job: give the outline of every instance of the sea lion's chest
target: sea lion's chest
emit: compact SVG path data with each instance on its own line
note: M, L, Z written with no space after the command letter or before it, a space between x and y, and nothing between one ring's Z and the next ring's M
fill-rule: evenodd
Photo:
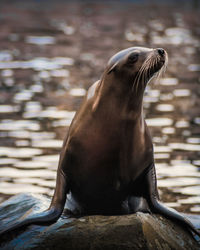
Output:
M141 138L141 134L136 131L131 130L131 132L127 130L122 129L119 124L118 128L95 126L94 127L91 122L91 127L86 127L80 131L85 131L73 136L68 148L67 155L68 160L66 166L68 174L72 178L74 185L79 185L81 190L87 190L87 192L91 192L91 190L97 190L100 186L102 190L110 189L118 192L122 190L132 182L136 180L137 178L149 164L152 152L149 149L149 145L145 145L146 138Z

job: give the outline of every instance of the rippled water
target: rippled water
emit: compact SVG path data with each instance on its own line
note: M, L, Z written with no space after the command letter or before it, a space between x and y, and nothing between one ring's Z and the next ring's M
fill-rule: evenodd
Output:
M0 55L0 186L1 201L8 196L24 192L40 193L51 196L55 185L56 170L63 138L87 89L100 75L108 58L119 49L137 45L151 47L164 47L169 52L169 67L164 77L155 84L148 86L144 99L145 114L147 123L150 128L153 138L159 190L162 198L169 206L176 207L182 211L200 213L200 162L199 158L200 146L199 76L200 68L196 56L200 42L189 27L181 9L179 14L172 12L170 20L163 15L151 17L151 21L143 23L138 16L134 18L128 9L123 10L115 9L111 12L107 13L104 5L99 6L95 4L91 6L76 4L64 4L66 8L58 12L53 6L48 14L41 8L40 17L45 16L45 23L31 20L31 16L34 12L31 8L27 7L26 23L7 16L2 17L5 22L1 24L4 29L4 37L0 41L1 46ZM125 27L120 27L120 20L115 18L120 14L125 23ZM4 7L5 13L17 12L12 5L9 10ZM21 10L14 14L20 16ZM9 45L4 47L4 41ZM105 19L109 24L104 23Z

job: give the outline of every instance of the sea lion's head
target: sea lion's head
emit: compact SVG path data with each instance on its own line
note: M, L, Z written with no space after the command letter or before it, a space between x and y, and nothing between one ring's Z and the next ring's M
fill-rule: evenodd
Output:
M152 49L141 47L132 47L121 51L116 54L109 60L106 71L108 75L112 74L126 84L136 93L140 90L144 90L149 80L156 76L158 76L160 72L164 69L167 63L167 54L165 50L161 48Z
M167 64L168 59L167 54L165 50L161 48L153 49L141 47L132 47L121 51L114 55L109 61L100 81L99 81L97 94L95 98L93 106L93 110L95 110L100 102L105 102L105 100L109 99L112 101L111 95L118 99L118 101L121 101L131 107L141 106L142 101L145 88L148 82L154 77L159 76ZM133 98L134 95L137 98Z

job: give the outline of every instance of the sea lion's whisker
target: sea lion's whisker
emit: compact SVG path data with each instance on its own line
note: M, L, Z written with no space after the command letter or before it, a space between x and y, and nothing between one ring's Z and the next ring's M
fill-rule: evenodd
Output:
M140 80L140 79L143 80L144 73L146 66L144 63L140 69L138 78L136 84L136 93L137 93Z
M139 83L141 75L142 73L142 72L141 68L138 72L137 76L134 82L134 84L132 89L134 92L134 86L135 88L136 94L137 92L138 81Z
M152 66L153 68L155 63L155 58L153 57L151 57L151 59L148 64L147 67L145 81L143 84L144 86L145 82L148 82L148 78L150 81L151 75Z
M139 81L143 68L143 64L136 75L134 82L133 81L132 91L134 91L134 87L136 87L136 93L137 91L137 85Z
M149 68L150 62L151 64L152 59L151 55L149 55L142 65L138 73L139 73L138 78L137 76L137 81L135 85L136 85L136 91L137 93L140 79L142 80L142 85L144 85L146 81L147 77L147 72Z
M141 66L136 76L135 75L135 80L133 81L132 90L133 92L135 89L136 94L138 91L140 81L142 85L142 88L146 87L144 86L147 81L151 79L151 74L152 70L155 71L158 66L160 60L160 56L159 55L155 55L149 54L148 56ZM155 78L156 78L156 83L163 73L165 71L168 59L166 55L166 59L164 64L162 68L152 76Z

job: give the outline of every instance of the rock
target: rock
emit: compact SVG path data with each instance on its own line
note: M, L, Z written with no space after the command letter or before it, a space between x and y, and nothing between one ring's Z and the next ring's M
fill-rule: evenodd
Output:
M200 245L193 239L189 233L175 224L160 216L141 213L121 216L87 216L79 218L70 218L64 214L56 223L46 226L32 225L1 237L1 241L0 250L7 250L32 249L49 250L55 249L58 250L64 249L75 250L108 250L149 249L194 249L200 249ZM27 194L21 194L11 198L0 205L0 222L1 220L0 232L7 223L14 222L26 213L26 217L47 208L49 204L49 200L43 197Z

